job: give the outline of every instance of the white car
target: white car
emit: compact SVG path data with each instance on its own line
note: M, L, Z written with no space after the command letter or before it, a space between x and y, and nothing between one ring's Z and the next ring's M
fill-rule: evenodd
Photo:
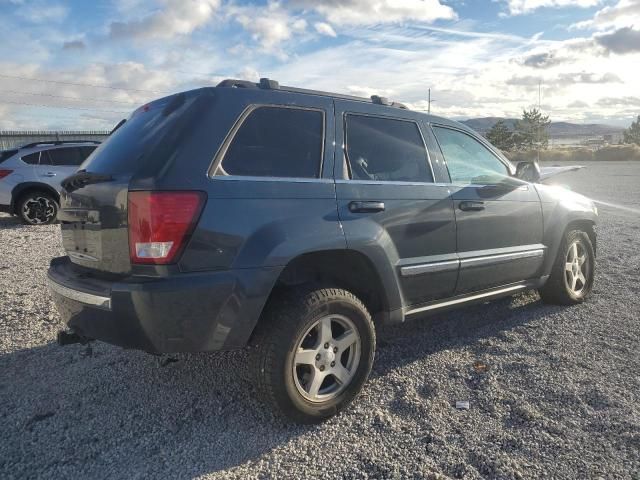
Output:
M60 200L61 181L75 172L84 161L97 147L100 142L88 141L59 141L33 143L14 149L0 152L0 211L19 216L24 223L32 225L52 223L56 218Z

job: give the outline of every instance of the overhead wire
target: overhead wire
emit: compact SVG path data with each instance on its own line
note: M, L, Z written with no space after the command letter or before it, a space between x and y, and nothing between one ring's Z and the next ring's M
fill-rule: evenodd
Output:
M24 92L12 90L0 90L0 94L6 93L9 94L13 94L35 96L40 96L72 100L81 101L97 102L114 103L129 105L136 105L142 102L128 101L121 101L115 100L94 98L82 97L75 97L33 92Z
M19 102L4 100L0 100L0 104L11 104L29 106L58 109L83 110L97 112L121 113L125 114L130 113L129 111L121 111L100 109L88 108L81 107L61 106L57 106L42 104L38 104L23 102Z

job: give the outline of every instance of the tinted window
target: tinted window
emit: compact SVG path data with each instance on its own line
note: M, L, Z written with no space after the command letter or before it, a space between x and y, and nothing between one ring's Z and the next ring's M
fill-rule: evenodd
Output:
M80 164L77 165L79 165L90 156L97 147L93 146L89 146L85 147L81 147L79 148L80 154Z
M434 127L434 131L446 162L452 182L470 184L488 184L500 182L509 176L508 168L485 146L471 136L458 131L446 128Z
M424 182L432 182L433 178L428 165L428 159L424 143L418 127L415 122L358 115L348 115L346 119L346 137L347 153L352 179L363 180Z
M95 151L81 167L90 172L116 175L138 173L142 175L154 175L158 169L177 158L176 152L188 142L197 125L210 120L210 112L214 110L212 103L214 96L205 94L197 95L177 94L148 104L136 110L126 122L97 147ZM206 152L212 156L215 152Z
M221 164L216 171L216 175L230 175L311 178L318 178L321 162L323 133L323 114L318 111L277 107L261 107L251 112L237 132L225 155Z
M28 164L34 165L38 165L39 164L40 152L36 152L31 154L21 157L22 161Z
M80 147L68 147L66 148L62 148L49 150L42 153L48 155L49 165L58 166L78 166L83 162L86 157ZM41 161L41 165L46 162Z

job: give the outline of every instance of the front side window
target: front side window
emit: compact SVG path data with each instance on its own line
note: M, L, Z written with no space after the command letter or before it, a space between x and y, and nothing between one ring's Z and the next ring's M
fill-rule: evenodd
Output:
M509 172L505 164L500 161L488 148L468 134L452 129L434 126L433 129L443 154L453 183L474 184L493 184L502 182L509 176Z
M319 178L323 143L323 127L324 119L322 111L269 106L257 108L250 113L236 133L215 173L216 176L234 175L239 176L246 176L296 178Z
M416 122L379 117L350 114L346 116L346 135L347 155L352 179L362 180L416 182L433 182L433 177L429 168L426 149L418 126Z

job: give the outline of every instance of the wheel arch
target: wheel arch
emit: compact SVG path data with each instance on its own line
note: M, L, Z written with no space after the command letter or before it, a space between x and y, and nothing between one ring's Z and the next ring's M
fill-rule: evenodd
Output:
M557 223L551 228L546 237L545 243L548 247L548 252L545 259L542 270L542 274L546 276L550 275L554 263L560 247L562 240L568 231L573 230L582 230L589 236L594 250L594 256L596 252L597 243L596 224L595 218L591 218L583 216L578 216L570 215L561 223Z
M340 288L350 291L363 302L371 314L375 323L382 323L386 321L393 304L392 292L388 291L382 276L371 259L361 252L350 249L338 249L318 251L300 254L291 260L280 273L262 310L284 289L310 284Z
M588 235L593 247L594 255L596 254L597 250L597 236L595 230L595 223L593 220L585 219L576 219L569 222L564 232L564 234L572 230L577 230L584 231Z
M47 184L39 182L25 182L15 186L12 191L10 209L12 214L16 214L15 210L16 204L24 194L33 191L43 191L52 195L55 201L60 205L60 194L54 188Z

